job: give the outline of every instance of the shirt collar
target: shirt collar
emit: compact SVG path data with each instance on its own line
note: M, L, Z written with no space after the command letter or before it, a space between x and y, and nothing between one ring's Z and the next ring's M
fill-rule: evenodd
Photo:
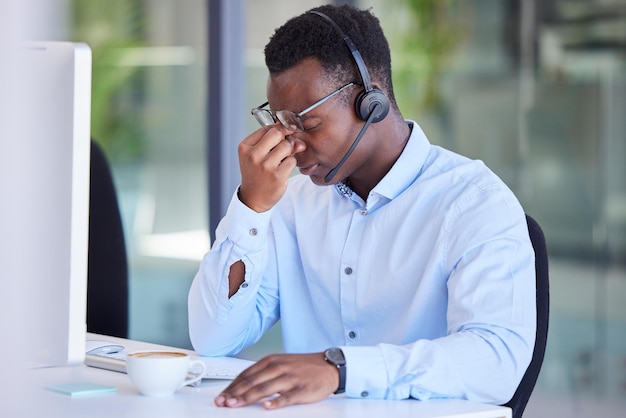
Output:
M429 151L430 143L419 125L415 121L409 120L405 120L411 129L411 133L403 151L391 169L372 190L371 194L377 194L391 200L395 198L410 186L420 173ZM346 183L342 182L335 185L338 192L347 197L351 197L353 192Z
M390 170L373 189L371 193L376 193L389 199L393 200L410 186L418 176L426 159L429 152L430 143L421 128L415 121L407 120L406 122L412 130L404 149Z

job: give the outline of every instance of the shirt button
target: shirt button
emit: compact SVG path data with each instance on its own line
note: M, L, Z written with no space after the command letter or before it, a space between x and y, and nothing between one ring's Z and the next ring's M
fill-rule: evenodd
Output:
M248 283L244 282L244 284L243 282L241 286L242 288L246 288L248 287Z
M258 233L256 228L253 228L249 230L249 234L252 236L256 236L257 234Z
M352 268L348 267L347 266L344 270L345 274L347 275L351 275L353 272Z
M356 337L356 333L354 331L350 331L348 335L350 339L354 339Z
M361 393L361 397L364 398L368 397L369 395L368 391L364 391L362 392Z
M360 214L364 216L365 215L367 215L368 211L364 209L360 211Z

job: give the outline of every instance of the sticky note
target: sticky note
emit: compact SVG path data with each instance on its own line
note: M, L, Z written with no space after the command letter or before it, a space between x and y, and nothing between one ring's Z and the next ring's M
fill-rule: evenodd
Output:
M47 387L46 389L74 397L83 396L90 396L99 394L116 392L116 388L113 386L103 385L90 382L70 382L69 383L65 383Z

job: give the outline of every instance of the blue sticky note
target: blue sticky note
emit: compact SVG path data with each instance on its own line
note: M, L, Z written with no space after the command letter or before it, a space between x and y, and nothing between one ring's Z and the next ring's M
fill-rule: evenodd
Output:
M77 396L88 396L106 393L116 392L116 388L113 386L103 385L90 382L71 382L47 387L46 389L74 397Z

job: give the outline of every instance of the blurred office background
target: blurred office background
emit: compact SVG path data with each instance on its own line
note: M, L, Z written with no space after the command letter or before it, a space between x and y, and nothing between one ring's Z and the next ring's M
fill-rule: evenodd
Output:
M551 324L545 362L525 416L626 417L626 155L626 0L358 0L343 2L370 8L380 19L391 43L396 94L404 114L420 123L432 142L486 162L516 193L526 210L541 223L549 243L551 281ZM266 76L262 50L273 30L291 17L326 1L254 0L48 0L33 9L33 38L82 41L91 45L94 57L92 132L111 160L122 211L130 266L130 338L188 347L186 293L203 254L208 250L213 230L239 180L235 145L256 126L248 110L265 101ZM279 329L273 329L267 337L243 355L253 358L281 349Z

